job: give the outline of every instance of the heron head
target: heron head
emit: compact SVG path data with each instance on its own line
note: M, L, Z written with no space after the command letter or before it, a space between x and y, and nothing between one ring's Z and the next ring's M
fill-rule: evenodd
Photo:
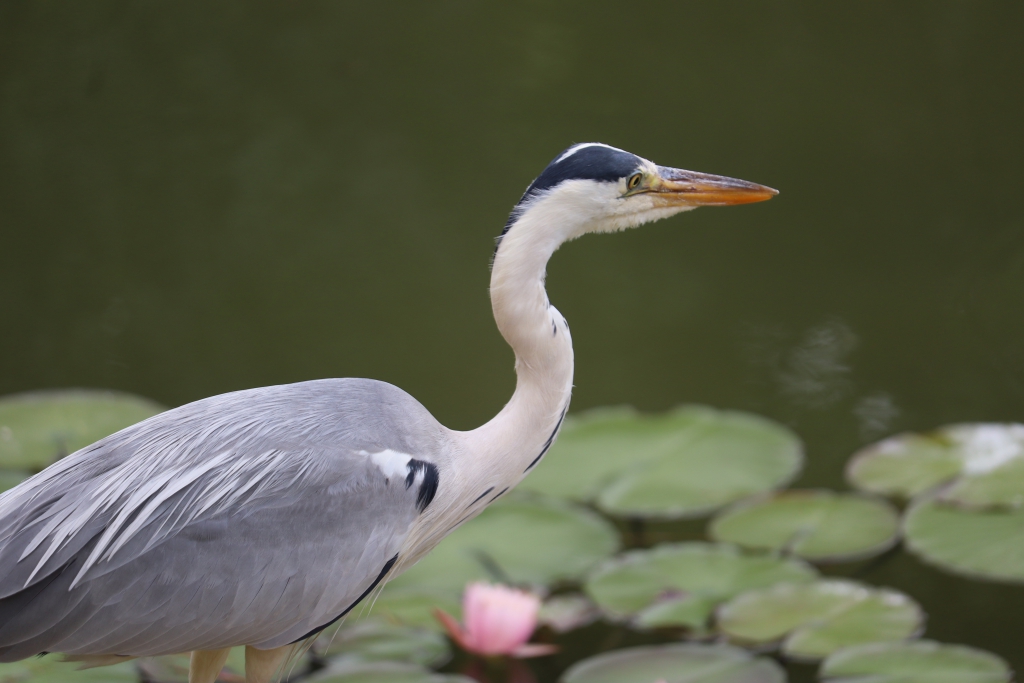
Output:
M543 215L546 223L567 231L561 238L570 239L589 232L610 232L634 227L701 206L723 206L764 201L776 195L778 191L765 186L737 179L661 166L628 152L600 143L585 143L572 146L558 155L527 189L506 225L505 232L526 215Z

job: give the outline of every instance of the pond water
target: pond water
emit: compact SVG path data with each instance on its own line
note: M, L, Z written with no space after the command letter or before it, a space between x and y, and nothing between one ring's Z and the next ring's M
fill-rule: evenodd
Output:
M49 387L106 387L127 390L173 405L239 388L335 376L367 376L403 386L451 428L471 428L492 416L513 391L512 356L492 323L486 284L493 239L522 190L558 151L574 142L601 140L669 165L745 178L781 189L768 204L699 211L626 234L586 238L555 255L547 282L552 300L572 323L577 362L573 409L626 403L652 412L686 402L749 410L783 421L804 437L809 457L798 485L843 487L842 465L855 449L890 433L965 421L1024 421L1024 212L1018 199L1024 178L1023 4L1014 2L772 3L743 2L638 6L620 2L480 3L453 0L439 3L129 4L112 2L68 5L16 2L0 4L0 201L2 220L0 394ZM955 579L902 554L863 569L862 579L912 593L929 612L928 637L994 650L1023 672L1024 588ZM580 647L619 642L617 634L579 632ZM700 532L668 529L676 538Z

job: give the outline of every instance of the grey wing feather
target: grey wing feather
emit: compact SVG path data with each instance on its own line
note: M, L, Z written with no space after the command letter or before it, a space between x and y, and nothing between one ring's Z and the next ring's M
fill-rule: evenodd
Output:
M424 503L424 480L413 490L404 479L387 476L369 455L387 450L408 454L435 469L445 457L447 433L418 402L391 385L367 380L323 380L216 396L162 414L85 448L0 496L0 661L11 661L46 650L75 654L154 654L246 644L268 647L286 644L331 621L383 576L382 570L397 553Z

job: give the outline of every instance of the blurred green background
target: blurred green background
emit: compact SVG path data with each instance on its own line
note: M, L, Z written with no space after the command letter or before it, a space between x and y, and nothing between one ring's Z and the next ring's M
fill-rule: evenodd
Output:
M334 376L371 376L406 388L450 428L470 429L496 413L513 389L512 355L491 322L487 288L493 240L523 189L557 152L574 142L601 140L668 165L740 177L781 189L769 204L699 211L626 234L588 238L556 254L548 278L550 297L571 322L578 357L573 410L622 402L657 411L686 401L751 410L789 423L806 440L809 458L800 485L842 486L842 463L856 447L893 432L961 421L1024 420L1024 212L1019 203L1024 177L1024 4L1017 2L710 3L530 2L277 3L7 2L0 3L0 311L0 393L69 386L121 388L171 405L246 387ZM950 579L905 558L874 580L910 589L932 613L929 635L993 649L1024 670L1019 641L1024 590Z

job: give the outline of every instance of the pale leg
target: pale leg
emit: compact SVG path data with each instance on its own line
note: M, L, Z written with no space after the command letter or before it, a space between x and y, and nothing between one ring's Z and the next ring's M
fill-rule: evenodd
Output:
M287 645L267 650L262 650L246 645L245 658L246 683L271 683L275 680L274 676L294 649L295 645Z
M189 676L189 683L214 683L220 673L231 649L226 648L215 650L196 650L191 653Z

